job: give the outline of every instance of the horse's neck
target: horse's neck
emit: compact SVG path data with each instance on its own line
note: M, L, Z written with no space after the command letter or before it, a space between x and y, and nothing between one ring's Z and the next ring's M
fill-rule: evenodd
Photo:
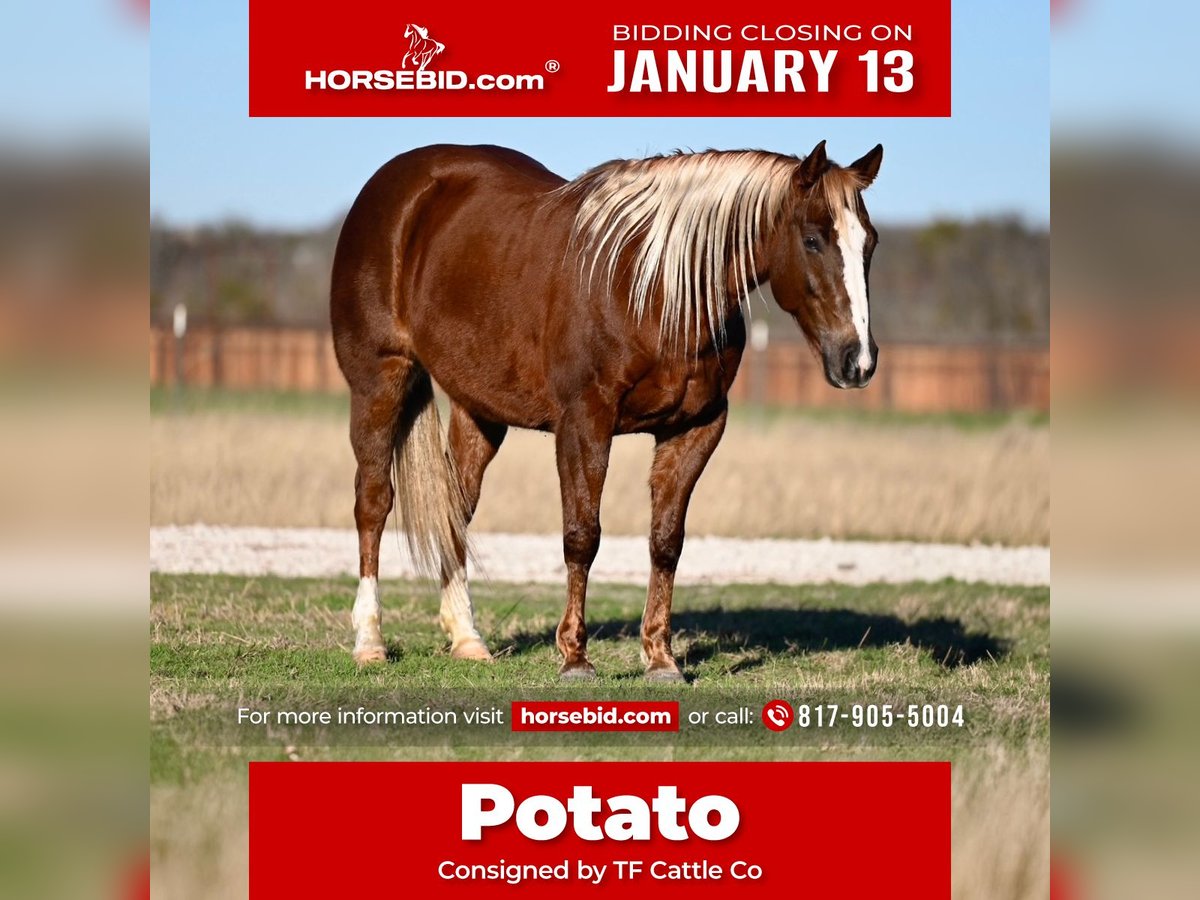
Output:
M727 285L725 305L721 312L721 322L714 327L713 317L704 303L696 310L697 318L691 319L686 335L664 335L662 346L668 347L668 356L676 357L682 348L686 356L697 362L702 358L723 352L729 347L732 333L744 330L748 311L753 303L774 302L769 283L769 273L765 264L759 262L765 254L757 252L744 281L734 280L731 273L726 273L731 282ZM658 315L662 315L662 304L657 303ZM749 293L743 296L743 287L749 287Z
M702 360L724 353L745 327L745 305L731 297L719 327L715 329L708 310L700 310L699 320L691 322L686 334L666 335L661 338L659 348L665 351L665 358L690 361L693 366L703 365ZM751 297L755 294L752 288Z

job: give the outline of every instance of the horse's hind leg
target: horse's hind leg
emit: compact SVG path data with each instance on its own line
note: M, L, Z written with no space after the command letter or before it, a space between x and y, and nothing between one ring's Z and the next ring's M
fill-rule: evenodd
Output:
M452 409L448 435L449 450L463 495L465 519L469 522L478 504L484 472L501 445L507 430L505 426L477 420L456 404ZM463 659L490 660L491 656L474 623L474 613L468 590L466 564L466 549L460 541L456 548L457 556L453 566L443 566L443 573L440 613L441 624L450 639L452 657Z
M395 439L403 402L414 367L411 361L399 356L390 356L382 359L369 375L351 379L351 422L350 437L357 463L354 511L359 540L360 581L352 613L352 621L355 631L354 660L361 665L386 660L386 649L381 632L381 609L378 597L378 567L380 542L394 498L391 470Z

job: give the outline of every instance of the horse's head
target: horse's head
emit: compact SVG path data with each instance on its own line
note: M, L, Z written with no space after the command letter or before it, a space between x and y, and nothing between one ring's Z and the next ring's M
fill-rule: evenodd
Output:
M403 37L410 38L414 36L425 38L427 34L424 29L414 24L407 24Z
M827 159L824 140L798 166L793 177L793 196L775 233L768 255L770 286L779 306L794 317L814 351L820 356L828 382L838 388L865 388L876 369L878 349L869 329L868 274L877 237L860 194L876 178L884 151L880 144L848 167L840 167Z

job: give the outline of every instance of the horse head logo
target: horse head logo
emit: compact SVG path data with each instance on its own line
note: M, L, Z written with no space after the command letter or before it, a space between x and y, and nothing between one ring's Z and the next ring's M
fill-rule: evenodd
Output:
M445 49L445 45L429 37L428 29L417 24L408 24L403 35L410 40L409 48L403 58L402 65L407 68L410 61L417 67L418 71L423 71L434 57L442 53Z

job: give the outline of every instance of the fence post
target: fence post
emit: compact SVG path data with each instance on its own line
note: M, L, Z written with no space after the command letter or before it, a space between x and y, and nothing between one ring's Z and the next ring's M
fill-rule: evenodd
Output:
M317 367L317 379L320 392L329 392L330 390L326 344L330 337L329 333L324 330L315 330L314 335L315 351Z
M179 302L173 309L173 327L172 331L174 339L173 351L174 361L173 396L178 397L185 385L185 366L184 362L185 342L185 337L187 329L187 308L185 304Z
M215 324L212 330L211 360L212 364L212 387L215 389L224 387L225 380L224 351L224 330L220 324Z
M989 412L1003 409L1007 406L1002 388L1000 374L1000 349L994 344L987 347L987 367Z
M768 356L769 340L769 326L765 319L756 319L751 322L750 333L751 361L751 403L757 407L760 413L764 413L769 400L768 392L769 388L768 384L770 369Z

